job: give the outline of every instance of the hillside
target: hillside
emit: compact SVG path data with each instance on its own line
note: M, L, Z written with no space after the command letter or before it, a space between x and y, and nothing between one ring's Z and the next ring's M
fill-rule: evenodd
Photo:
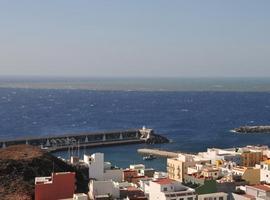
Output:
M87 189L87 180L84 180L82 173L77 171L72 167L50 154L36 147L28 145L18 145L14 146L11 146L4 149L0 149L0 199L25 200L30 200L34 198L34 180L36 176L50 176L54 168L54 172L69 171L76 171L77 185L77 190L80 192L85 192Z

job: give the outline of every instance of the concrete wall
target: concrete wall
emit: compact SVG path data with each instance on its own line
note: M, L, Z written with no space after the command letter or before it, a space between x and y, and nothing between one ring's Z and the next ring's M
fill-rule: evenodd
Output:
M102 180L112 180L116 182L122 182L123 176L123 170L119 169L112 169L110 170L106 170L104 174L104 179Z
M120 196L120 191L116 184L112 181L90 181L89 186L89 195L90 199L95 199L93 198L97 195L106 195L108 194L112 195L113 198L119 198Z

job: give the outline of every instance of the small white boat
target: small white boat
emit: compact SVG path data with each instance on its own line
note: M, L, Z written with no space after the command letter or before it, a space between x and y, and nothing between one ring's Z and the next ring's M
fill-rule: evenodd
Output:
M151 154L149 156L145 156L144 155L143 160L152 160L157 158Z

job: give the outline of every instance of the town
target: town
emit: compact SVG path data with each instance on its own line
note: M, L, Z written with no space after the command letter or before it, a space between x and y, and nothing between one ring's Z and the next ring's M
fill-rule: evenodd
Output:
M84 155L82 160L75 156L71 156L69 160L66 160L69 164L78 167L87 168L89 177L88 193L75 193L76 189L76 183L75 172L66 172L52 173L51 177L35 177L35 200L71 199L78 200L85 200L89 199L102 200L118 199L131 200L232 200L265 200L270 199L270 150L268 146L253 146L249 146L225 149L213 148L208 148L205 152L201 152L194 154L178 153L176 157L167 157L167 171L164 172L149 168L142 164L132 164L128 167L123 169L114 166L109 162L104 161L104 153L95 153L91 155Z

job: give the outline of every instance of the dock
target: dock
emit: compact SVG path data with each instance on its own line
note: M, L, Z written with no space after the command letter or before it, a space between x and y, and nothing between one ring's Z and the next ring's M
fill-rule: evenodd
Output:
M147 155L152 155L160 157L173 158L178 157L178 155L179 153L162 150L156 149L152 149L142 148L144 149L139 149L136 151L140 154Z
M0 147L4 148L12 145L27 144L35 146L39 146L40 148L51 152L54 151L58 151L65 150L71 148L77 148L105 146L120 145L140 143L146 143L153 142L159 143L163 142L160 137L164 138L164 137L154 133L153 129L147 129L144 127L141 129L136 129L115 131L99 132L89 132L69 134L59 135L42 136L36 137L28 137L17 139L4 140L0 141Z

